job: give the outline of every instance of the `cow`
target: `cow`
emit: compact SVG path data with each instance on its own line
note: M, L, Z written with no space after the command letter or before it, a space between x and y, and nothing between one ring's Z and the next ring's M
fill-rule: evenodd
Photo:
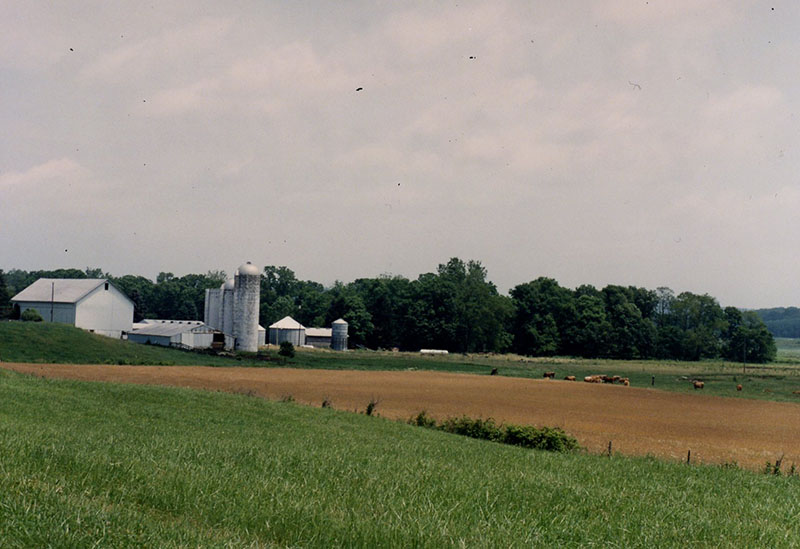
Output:
M590 383L602 383L603 381L603 377L605 376L597 375L592 375L584 377L584 381Z
M693 380L693 386L695 390L704 388L704 382L695 380L694 382Z
M543 377L546 378L550 379L554 379L555 375L555 372L544 372Z
M622 384L627 387L628 386L630 385L629 379L627 378L623 378L622 380Z
M497 369L496 367L492 369L490 375L498 375L498 367Z
M576 381L576 377L573 375L567 375L569 376L565 376L564 380L571 381Z
M738 392L743 390L743 386L740 384L738 384L736 388Z

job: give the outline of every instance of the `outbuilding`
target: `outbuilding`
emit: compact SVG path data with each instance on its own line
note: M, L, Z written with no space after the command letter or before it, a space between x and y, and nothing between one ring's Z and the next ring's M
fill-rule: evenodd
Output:
M118 338L132 329L134 304L131 299L106 279L61 279L41 278L13 297L11 301L18 306L21 313L29 309L35 309L45 322L53 322L69 324L101 335Z
M317 348L327 348L331 347L332 332L332 328L310 327L305 329L305 345Z
M289 341L295 346L306 345L306 328L290 316L287 316L279 321L269 326L269 343L273 345L278 345L285 341Z
M202 349L212 347L215 342L222 346L225 342L225 335L220 331L214 329L199 321L146 319L140 323L137 323L128 335L128 340L137 343L177 347L188 349Z

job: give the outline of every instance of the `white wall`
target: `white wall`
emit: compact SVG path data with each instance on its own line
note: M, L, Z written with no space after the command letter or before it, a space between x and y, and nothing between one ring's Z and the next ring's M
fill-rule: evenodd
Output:
M64 303L52 303L53 318L53 322L69 324L74 325L75 321L75 305ZM46 322L50 322L51 318L51 303L47 302L20 302L20 313L28 309L35 309Z
M122 331L128 331L132 329L134 304L110 283L107 290L105 284L101 285L77 303L75 326L111 337L121 337Z

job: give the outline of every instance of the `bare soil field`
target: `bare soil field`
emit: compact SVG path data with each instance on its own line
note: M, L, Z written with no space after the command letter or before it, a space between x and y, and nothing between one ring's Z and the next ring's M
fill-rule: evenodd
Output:
M37 376L94 381L176 386L254 395L276 400L290 396L300 403L318 406L328 398L336 409L363 412L370 400L377 400L376 412L382 417L405 420L423 410L439 419L455 416L490 417L500 422L560 427L576 437L581 445L595 453L604 452L612 440L614 452L629 455L651 455L674 460L685 460L690 449L693 463L735 463L746 468L759 469L783 455L786 469L794 462L800 467L800 404L705 396L701 394L684 395L650 389L560 381L445 373L426 371L341 371L280 368L241 368L29 364L1 363L0 367Z

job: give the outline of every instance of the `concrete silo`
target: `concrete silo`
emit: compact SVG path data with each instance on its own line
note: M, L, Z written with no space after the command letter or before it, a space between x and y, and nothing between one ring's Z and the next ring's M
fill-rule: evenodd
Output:
M348 330L348 323L340 318L332 323L331 346L332 349L342 351L347 350Z
M222 294L221 303L221 316L219 329L226 335L233 335L234 301L234 292L235 284L234 279L228 279L221 287Z
M235 279L233 329L233 333L236 340L236 349L255 353L258 349L258 324L261 275L259 269L248 261L238 268Z
M214 289L206 289L204 315L204 323L210 327L221 330L222 326L222 288L218 288Z

